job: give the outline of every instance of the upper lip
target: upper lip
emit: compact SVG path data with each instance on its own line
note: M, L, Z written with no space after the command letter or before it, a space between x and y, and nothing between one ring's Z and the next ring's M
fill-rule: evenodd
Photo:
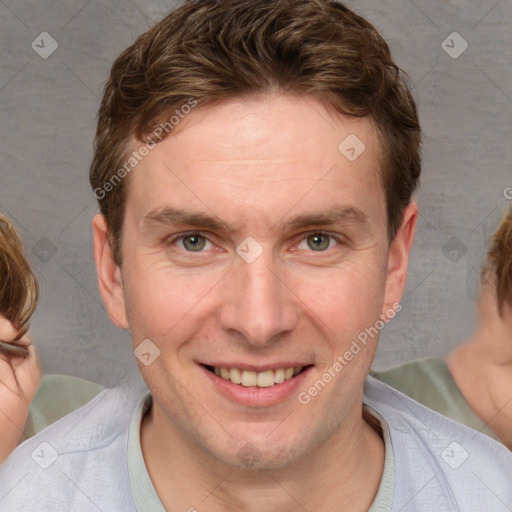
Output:
M234 368L239 369L243 371L253 371L257 373L270 370L275 370L283 368L286 369L288 368L303 367L311 365L311 363L294 362L270 363L266 365L262 364L255 365L251 365L246 363L237 363L218 362L214 363L199 363L205 366L208 366L220 368Z

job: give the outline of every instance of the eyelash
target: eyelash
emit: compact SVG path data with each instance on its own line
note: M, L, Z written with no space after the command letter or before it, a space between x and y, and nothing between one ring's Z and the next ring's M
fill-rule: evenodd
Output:
M193 231L183 234L177 235L166 240L166 245L170 246L174 245L178 241L183 240L188 237L196 235L201 237L205 239L209 242L213 244L209 237L202 233L197 231ZM305 240L310 237L315 235L319 235L329 237L335 241L339 246L346 244L346 242L338 237L324 231L312 231L304 234L297 244ZM315 251L310 249L309 251L313 253L326 253L334 248L330 248L323 251ZM181 249L189 254L193 254L195 253L200 254L206 251L188 251L185 249Z

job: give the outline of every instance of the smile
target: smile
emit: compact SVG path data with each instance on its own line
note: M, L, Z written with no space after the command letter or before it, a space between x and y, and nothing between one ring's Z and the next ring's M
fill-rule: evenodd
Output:
M290 361L266 365L254 365L232 362L219 362L213 364L199 363L202 373L211 384L211 389L218 393L230 402L253 407L265 407L289 401L304 387L309 374L314 370L314 364L307 364L297 361Z
M236 384L246 387L251 387L268 388L293 378L293 377L301 372L306 367L302 366L284 368L270 369L259 372L234 368L206 366L207 369L224 379Z

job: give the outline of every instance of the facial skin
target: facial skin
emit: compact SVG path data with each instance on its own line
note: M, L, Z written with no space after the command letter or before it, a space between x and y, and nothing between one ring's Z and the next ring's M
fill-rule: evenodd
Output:
M379 174L379 146L371 120L337 116L315 99L273 95L234 101L191 112L173 136L158 144L131 174L122 243L122 270L115 266L102 216L94 218L95 249L100 289L112 320L120 327L131 329L134 347L148 338L162 351L155 362L139 368L154 398L154 406L142 423L141 442L148 470L163 503L190 507L191 499L214 494L207 500L208 510L294 510L298 502L315 510L329 510L330 500L339 499L367 510L381 481L384 450L382 440L362 416L362 388L376 350L376 337L307 405L301 405L296 396L311 387L334 362L347 351L358 334L378 320L402 296L417 214L414 202L406 209L402 227L391 245L388 241L385 199ZM285 398L242 404L220 391L215 377L203 364L232 367L253 366L259 369L312 365L300 378L299 384ZM225 227L166 223L161 213L170 208L203 214L223 223ZM356 134L367 148L353 163L340 153L337 146L350 134ZM296 216L320 216L336 210L345 214L334 224L289 225ZM249 236L263 249L260 257L248 264L235 250ZM256 453L253 466L248 469L239 453L245 449ZM207 239L201 251L191 251L190 246L203 244L203 235ZM184 242L183 235L201 235ZM320 230L326 237L314 238Z

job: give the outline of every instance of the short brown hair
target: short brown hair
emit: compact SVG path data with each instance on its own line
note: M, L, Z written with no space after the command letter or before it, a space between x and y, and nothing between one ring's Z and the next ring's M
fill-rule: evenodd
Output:
M20 335L28 329L28 324L37 304L39 292L38 283L24 255L21 240L11 222L0 214L0 314L12 323Z
M90 172L90 182L109 227L109 233L116 261L121 262L121 243L125 201L127 193L126 162L130 157L128 150L133 137L143 143L166 114L176 111L192 99L200 106L232 98L273 91L297 95L311 95L342 114L358 117L372 116L380 139L382 182L386 197L389 240L393 238L402 222L404 208L409 204L419 179L421 168L420 148L421 137L416 105L400 71L392 59L387 44L371 24L338 2L327 0L189 0L173 11L139 38L115 60L107 83L99 111L94 156Z
M498 303L498 311L502 316L505 303L512 307L512 208L510 208L504 216L497 230L492 236L482 274L482 281L486 280L490 276L496 287L496 295Z

